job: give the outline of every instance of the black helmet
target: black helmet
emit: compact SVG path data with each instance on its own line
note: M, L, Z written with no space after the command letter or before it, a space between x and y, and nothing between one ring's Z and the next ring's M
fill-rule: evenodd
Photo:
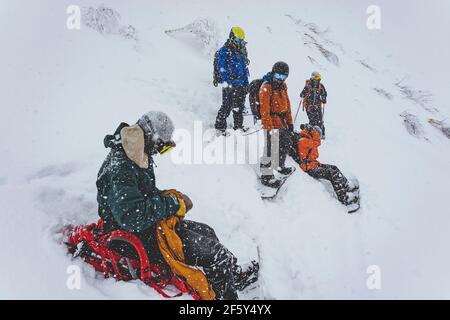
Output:
M289 75L289 67L287 63L281 61L274 63L272 70L273 73L277 73L287 75Z

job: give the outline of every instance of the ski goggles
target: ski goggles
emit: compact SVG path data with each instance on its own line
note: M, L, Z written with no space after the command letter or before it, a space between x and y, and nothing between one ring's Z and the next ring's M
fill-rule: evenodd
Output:
M274 76L275 79L281 81L285 81L288 77L289 76L285 74L275 73Z
M233 40L235 44L241 47L245 46L247 43L244 39L234 38Z
M155 143L155 145L154 147L157 152L162 155L170 151L175 148L176 145L174 141L165 142L160 139Z

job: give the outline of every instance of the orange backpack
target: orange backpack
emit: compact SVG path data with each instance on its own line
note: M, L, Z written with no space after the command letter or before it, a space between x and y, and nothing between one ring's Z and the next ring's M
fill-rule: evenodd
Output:
M315 89L311 84L311 80L306 80L305 87L309 88L309 89L303 98L303 107L305 107L305 106L309 109L310 106L314 106L315 105L315 101L314 100L313 104L308 104L308 98L314 93ZM323 85L319 82L317 93L320 95L322 94Z

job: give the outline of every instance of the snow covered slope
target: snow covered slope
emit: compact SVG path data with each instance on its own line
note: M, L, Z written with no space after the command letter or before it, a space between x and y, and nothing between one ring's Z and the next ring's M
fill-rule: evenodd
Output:
M287 82L294 111L299 101L298 95L310 73L316 69L321 72L329 93L329 101L325 115L327 138L320 150L322 163L336 164L346 173L358 177L361 184L362 210L356 215L350 216L326 190L324 186L298 170L288 183L276 203L261 202L256 189L255 175L248 165L175 164L169 156L157 157L158 188L176 188L190 195L195 205L188 218L208 223L214 227L222 241L244 262L256 257L256 242L261 246L265 261L262 272L268 297L277 299L342 298L448 298L450 258L448 251L450 216L450 204L447 183L450 179L450 140L428 122L429 118L444 120L450 115L448 90L445 71L449 69L448 16L449 2L435 0L433 8L418 1L378 1L382 10L382 30L375 31L366 29L368 1L347 1L345 5L322 1L305 3L297 1L229 1L218 3L203 1L109 1L104 5L120 14L111 16L105 29L97 29L90 8L98 8L102 1L80 1L85 17L81 30L68 30L66 9L73 1L41 0L38 5L31 1L4 1L0 3L1 52L0 101L3 122L0 137L0 244L0 298L161 298L153 290L138 283L119 283L101 278L78 260L72 261L61 244L58 232L64 224L93 222L97 219L95 182L97 171L107 153L102 144L104 135L113 132L121 121L133 123L147 110L162 110L171 115L177 127L193 132L193 121L202 121L204 127L211 127L221 100L220 90L212 86L212 53L224 42L231 26L240 25L247 31L251 78L261 77L279 59L289 63L292 72ZM382 290L369 290L366 285L367 269L371 264L381 267ZM66 285L68 267L74 264L82 268L81 290L69 290ZM411 24L398 25L399 15ZM306 115L301 113L297 125L306 121Z

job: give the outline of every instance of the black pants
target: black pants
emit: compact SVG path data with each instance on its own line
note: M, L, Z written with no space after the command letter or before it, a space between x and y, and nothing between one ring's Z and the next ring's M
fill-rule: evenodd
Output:
M292 140L290 131L286 128L282 128L280 129L276 129L272 135L269 134L269 131L265 130L265 136L264 155L261 161L261 175L269 176L273 174L273 170L277 170L279 166L279 168L284 168L285 164L286 158L291 149L292 145ZM278 148L274 147L275 150L272 150L272 143L276 143L278 138ZM276 160L278 160L278 166L276 166ZM272 151L276 152L274 155Z
M235 271L237 267L237 260L231 252L220 243L213 229L209 225L187 220L181 220L176 227L176 231L183 243L183 249L186 263L193 266L198 266L202 268L208 280L211 284L218 300L237 300L238 296L234 284Z
M312 126L316 126L320 127L322 131L322 135L325 136L325 129L323 121L323 114L322 107L320 106L313 106L306 108L307 114L309 120L309 124Z
M346 200L346 194L348 190L348 181L341 171L336 166L332 165L324 164L320 164L317 168L306 171L309 175L316 179L322 179L330 181L337 196L339 201L345 204Z
M216 119L215 128L218 130L226 130L227 126L227 122L226 121L232 110L233 111L234 125L234 129L242 128L243 124L243 112L245 108L246 87L242 86L234 86L223 88L222 93L222 105L218 112Z

